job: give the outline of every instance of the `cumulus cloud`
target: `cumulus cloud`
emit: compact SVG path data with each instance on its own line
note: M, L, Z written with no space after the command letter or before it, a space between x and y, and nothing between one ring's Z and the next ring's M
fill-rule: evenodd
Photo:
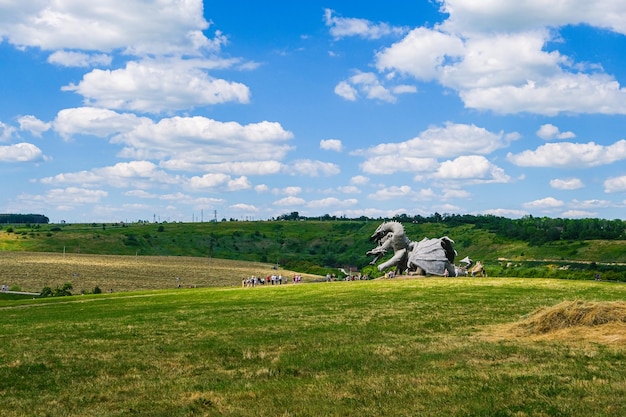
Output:
M228 207L240 211L257 213L259 210L256 206L248 204L242 203L237 203L239 204L234 204Z
M82 185L93 184L107 184L114 187L123 188L133 187L143 189L162 184L179 184L183 181L180 177L172 176L164 171L159 169L154 163L147 161L133 161L119 163L112 166L97 168L75 172L58 174L54 176L42 178L40 181L44 184L78 184Z
M121 114L111 110L89 107L68 108L59 111L53 123L53 129L64 138L69 139L75 135L91 135L104 138L118 133L131 131L139 125L143 123L150 123L149 119L138 117L132 114Z
M325 140L321 140L320 143L320 149L326 150L330 150L338 152L341 152L343 149L343 145L341 140L335 139L329 139Z
M556 199L552 197L547 197L542 199L532 201L524 204L524 207L530 209L552 209L561 207L565 204L563 201Z
M336 164L305 159L301 159L295 161L285 168L288 174L297 174L305 176L317 177L322 176L332 176L340 173L340 168Z
M230 191L236 191L245 190L251 188L252 186L249 180L246 176L240 176L242 177L235 178L228 181L227 186L227 190Z
M550 186L553 188L563 190L574 190L579 189L584 187L583 182L578 178L569 178L567 179L554 179L550 181Z
M339 209L354 206L358 204L358 200L354 199L348 199L342 200L332 197L317 200L313 200L307 203L307 208L324 209L328 208L331 209Z
M393 186L381 189L369 195L368 198L376 200L390 200L396 198L404 198L411 195L413 192L410 186L406 185L400 186Z
M359 71L347 80L340 82L335 89L335 92L339 95L351 101L355 100L357 95L362 95L369 99L374 99L392 103L397 100L396 96L380 82L376 74L369 72L361 72Z
M406 28L390 26L388 23L375 23L365 19L337 17L333 9L325 9L324 14L325 24L329 27L330 34L336 39L353 36L356 36L367 39L378 39L384 36L393 35L400 35L406 32Z
M543 124L537 132L537 136L545 140L558 139L570 139L576 136L572 131L564 132L560 132L559 128L551 124Z
M369 178L361 175L356 175L358 176L355 176L350 179L350 183L356 185L364 185L370 182Z
M68 51L62 50L64 51L57 51L51 54L48 58L48 63L66 67L85 67L108 66L112 63L112 56L107 54L90 54L82 52Z
M285 143L293 137L292 133L283 129L279 123L266 121L244 125L234 122L222 122L200 116L163 118L156 122L149 118L91 107L61 110L53 123L54 129L67 139L84 135L90 135L109 139L112 143L124 145L119 155L131 159L149 160L158 159L162 166L172 170L226 172L237 175L258 174L274 174L285 168L278 160L283 159L291 147ZM320 166L314 171L318 174L324 170L324 166ZM332 167L326 167L326 171L332 171Z
M607 193L623 192L626 191L626 176L619 176L617 177L613 177L608 179L604 181L604 191Z
M15 128L2 122L0 122L0 140L1 142L5 142L9 140L13 135L15 131Z
M356 101L359 95L357 89L349 84L347 81L340 81L336 86L334 90L335 94L349 101Z
M40 120L34 116L30 115L26 115L18 118L18 122L21 130L30 132L34 136L41 137L43 133L47 131L51 128L51 124L44 122Z
M32 144L24 142L6 146L0 146L0 162L37 162L45 159L42 151L36 146Z
M601 67L592 63L578 63L553 47L559 40L558 27L582 24L603 28L623 34L626 28L623 22L626 12L622 6L611 0L602 0L592 5L581 0L565 1L547 11L540 1L534 0L522 3L498 4L487 2L476 4L462 0L440 0L442 12L449 14L446 20L432 27L418 27L408 32L404 38L377 52L374 57L374 65L378 72L390 77L400 74L422 82L436 82L458 93L466 107L506 114L525 112L546 115L556 115L560 113L577 113L626 114L626 91L612 75L604 73ZM336 93L349 100L372 97L359 91L359 84L344 80L336 89ZM383 100L393 102L392 95ZM567 134L563 139L574 137Z
M461 40L456 36L425 28L418 28L411 31L404 39L381 51L375 56L376 68L380 71L392 70L410 75L421 81L430 81L438 78L445 64L450 60L456 60L463 56L464 46Z
M32 194L24 193L17 196L17 200L22 204L27 204L33 207L52 207L62 211L68 211L76 209L76 207L89 204L95 204L99 203L108 196L108 192L102 190L77 187L69 187L65 188L55 188L48 190L43 194L36 195Z
M214 188L225 184L232 179L229 175L218 173L212 173L210 174L206 174L202 176L194 176L190 178L189 182L189 186L193 189L197 190L210 188Z
M76 92L84 97L86 105L119 110L126 110L151 113L189 109L199 106L219 104L229 102L248 103L250 98L249 88L244 84L213 78L201 69L190 65L183 60L171 59L164 62L154 60L132 61L127 63L125 68L113 70L95 69L85 75L78 84L69 84L61 90Z
M622 3L610 0L600 0L590 3L584 0L567 0L556 3L552 7L546 8L543 0L529 0L522 2L470 2L463 0L440 0L442 12L449 14L449 19L444 23L445 29L454 32L485 32L520 31L545 27L556 27L571 24L586 24L611 30L626 35L626 12Z
M563 212L561 216L565 218L581 218L596 217L597 213L596 212L581 210L568 210Z
M442 163L437 171L434 175L435 178L447 180L471 180L475 182L498 182L505 183L510 181L510 177L504 173L504 170L488 161L484 156L473 155L461 156L453 160L446 161Z
M534 167L560 167L583 168L605 165L621 160L626 159L626 140L621 140L611 145L605 146L593 142L585 143L572 143L568 142L556 143L550 143L540 146L535 151L527 150L517 154L509 153L506 158L514 164L519 166Z
M274 205L281 206L298 206L303 205L307 202L303 199L298 197L293 196L289 196L278 200L273 203Z
M181 2L171 2L152 0L140 2L121 2L114 0L100 0L97 7L85 7L79 2L67 0L23 2L16 0L7 0L0 5L0 37L19 47L36 47L45 50L59 50L70 49L88 51L111 51L121 49L127 53L147 55L152 54L196 54L200 49L213 50L225 42L219 33L212 40L202 34L211 25L203 18L203 2L199 0L192 0Z
M357 152L370 156L379 156L384 155L410 157L432 158L458 156L470 154L488 154L498 149L506 147L513 141L518 140L520 136L517 132L509 133L500 132L495 133L473 125L448 123L441 127L433 126L422 132L419 136L403 142L391 143L385 143Z
M485 110L492 110L499 113L508 114L523 112L555 116L562 112L598 114L626 114L626 92L613 77L603 74L560 74L536 81L530 80L522 85L507 85L462 91L460 95L467 107Z
M390 175L399 172L430 172L437 168L439 164L435 158L425 158L388 155L383 156L375 156L367 158L360 166L363 171L368 174Z

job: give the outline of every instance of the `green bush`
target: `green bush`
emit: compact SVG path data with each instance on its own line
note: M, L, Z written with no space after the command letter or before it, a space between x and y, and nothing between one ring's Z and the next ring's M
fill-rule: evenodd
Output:
M66 283L61 287L57 286L54 290L49 287L44 287L41 292L41 297L48 297L55 296L53 297L64 296L70 296L72 295L70 291L73 287L71 283Z

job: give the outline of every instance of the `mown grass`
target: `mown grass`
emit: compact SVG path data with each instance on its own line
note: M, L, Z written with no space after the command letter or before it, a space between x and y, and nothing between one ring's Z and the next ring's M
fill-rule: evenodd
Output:
M554 305L566 300L623 301L626 287L617 283L536 279L454 279L418 278L410 279L323 283L255 288L208 288L94 295L22 301L4 301L0 306L0 416L198 416L622 416L626 414L626 346L624 325L617 324L605 331L616 333L612 338L594 339L578 328L578 337L544 336L540 339L518 335L506 329L540 307Z
M295 272L280 268L274 269L275 265L263 263L200 257L171 256L167 257L72 254L24 252L0 252L0 283L9 286L18 286L21 290L39 292L45 287L61 287L66 283L71 283L73 287L72 293L91 292L97 286L103 291L125 291L159 289L180 287L233 286L241 286L242 279L252 275L263 277L273 274L279 274L292 279ZM310 274L301 274L304 282L321 278Z

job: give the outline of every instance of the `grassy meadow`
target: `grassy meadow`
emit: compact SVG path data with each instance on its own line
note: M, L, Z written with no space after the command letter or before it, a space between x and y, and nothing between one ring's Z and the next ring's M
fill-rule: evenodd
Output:
M611 306L625 299L626 287L622 283L539 279L491 278L416 278L322 283L253 288L223 287L133 292L0 302L0 416L521 416L626 416L626 319L581 325L574 323L534 331L528 324L533 312L568 301L593 302Z

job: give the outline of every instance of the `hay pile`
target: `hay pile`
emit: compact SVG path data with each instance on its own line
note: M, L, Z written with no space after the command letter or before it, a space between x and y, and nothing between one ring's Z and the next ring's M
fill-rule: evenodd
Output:
M546 307L539 309L525 317L522 321L518 322L516 327L527 335L540 335L567 329L578 328L588 328L612 324L626 325L626 302L587 302L577 300L573 301L565 301L551 307Z

